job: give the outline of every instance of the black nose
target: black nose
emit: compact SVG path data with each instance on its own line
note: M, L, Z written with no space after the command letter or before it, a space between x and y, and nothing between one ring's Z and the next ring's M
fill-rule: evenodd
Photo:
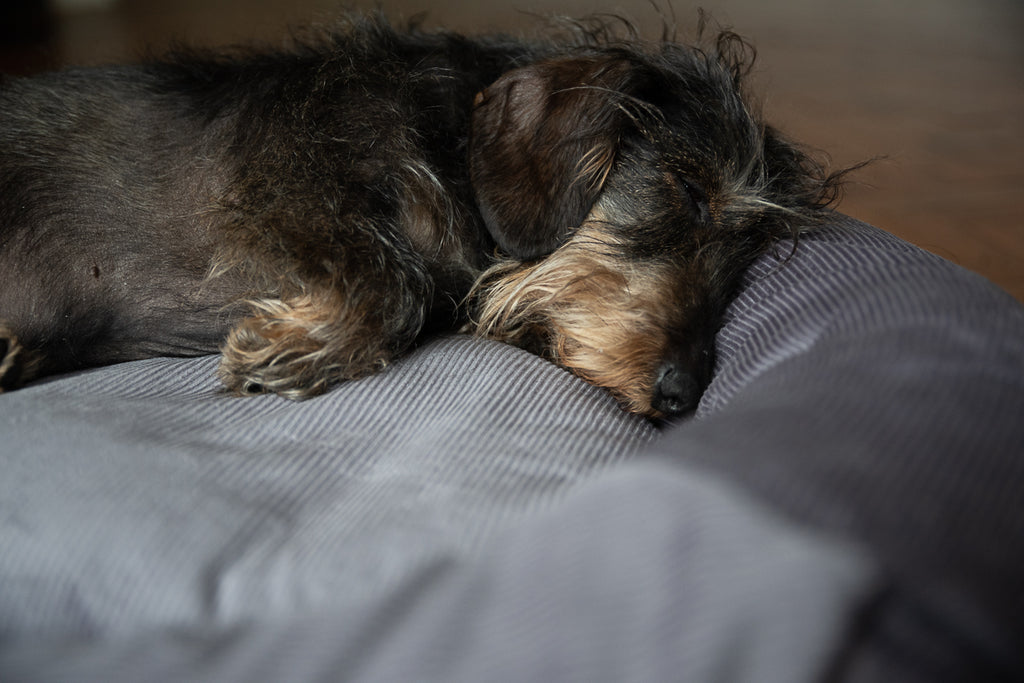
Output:
M656 381L652 403L654 409L668 416L676 416L693 411L697 406L701 393L700 383L691 373L685 371L677 363L667 362L660 368Z

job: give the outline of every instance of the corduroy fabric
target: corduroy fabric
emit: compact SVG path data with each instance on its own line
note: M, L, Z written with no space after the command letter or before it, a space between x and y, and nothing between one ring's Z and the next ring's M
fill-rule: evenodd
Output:
M837 216L835 226L804 237L791 259L785 246L756 263L718 338L718 368L695 416L659 435L649 423L623 414L611 399L546 362L505 346L461 338L439 339L377 376L298 405L272 397L234 399L218 393L214 359L145 361L54 380L0 398L0 680L572 680L803 681L822 680L1012 680L1018 673L1021 600L1024 377L1024 314L1019 304L981 279L868 226Z
M1024 444L1024 307L983 279L875 229L849 220L804 238L791 261L764 259L755 266L719 337L720 368L695 420L657 442L655 451L743 485L772 507L807 526L865 544L895 579L894 607L880 617L891 641L875 649L913 661L922 680L1013 680L1024 675Z
M3 467L0 501L7 524L0 574L0 635L55 631L101 633L131 630L142 624L229 620L329 606L332 594L355 585L361 592L386 591L434 557L469 552L498 527L558 498L560 489L598 469L631 456L656 433L649 423L623 414L608 396L526 353L499 344L455 337L439 340L396 365L384 375L345 385L325 396L299 404L269 395L242 399L222 395L215 378L216 359L156 359L80 374L0 397Z

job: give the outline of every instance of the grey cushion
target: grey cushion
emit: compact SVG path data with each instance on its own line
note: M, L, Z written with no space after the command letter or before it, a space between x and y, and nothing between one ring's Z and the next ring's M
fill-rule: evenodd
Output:
M558 498L566 485L634 454L655 434L652 425L623 414L608 397L533 356L499 344L450 337L422 349L383 375L343 386L326 396L300 403L269 396L240 399L221 394L215 375L216 359L156 359L82 374L0 397L4 436L4 477L0 485L6 550L0 564L6 590L0 593L0 634L106 634L135 631L144 626L287 615L325 607L349 594L387 594L426 564L471 550L496 529Z
M806 237L792 261L783 267L767 259L756 265L718 340L726 359L700 410L701 418L661 440L653 449L738 483L787 517L868 546L894 582L894 591L876 613L865 678L887 680L1024 680L1024 307L982 278L868 226L845 220L837 228ZM903 666L909 661L923 670L880 674L877 667Z
M805 238L791 260L767 256L755 266L720 335L717 374L695 417L665 431L622 413L606 395L539 359L501 345L455 337L432 342L381 376L343 386L323 397L299 404L270 397L236 399L219 394L213 375L216 359L144 361L63 378L0 397L0 680L632 680L751 681L970 679L970 675L1016 676L1021 601L1020 443L1024 443L1024 316L1019 305L984 281L867 226L837 216L837 226Z

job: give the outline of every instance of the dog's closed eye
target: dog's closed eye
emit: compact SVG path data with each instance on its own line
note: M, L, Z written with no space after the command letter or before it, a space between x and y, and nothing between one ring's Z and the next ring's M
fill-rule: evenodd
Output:
M697 181L677 175L675 177L675 183L683 199L688 202L692 210L692 215L695 222L701 225L706 225L710 220L710 207L708 194L703 187Z

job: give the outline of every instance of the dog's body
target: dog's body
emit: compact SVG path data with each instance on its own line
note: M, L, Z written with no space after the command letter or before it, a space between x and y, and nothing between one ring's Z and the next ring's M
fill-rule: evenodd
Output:
M256 51L225 56L186 54L144 65L73 70L7 83L0 88L0 390L46 374L155 355L223 353L221 376L234 391L271 391L298 399L379 370L426 334L465 327L545 355L611 391L632 411L658 416L691 410L710 376L714 331L745 267L774 241L815 220L834 182L753 115L739 93L743 65L728 37L709 53L664 42L653 48L613 38L604 26L576 30L568 40L534 43L392 29L380 19L366 19L286 52Z
M9 371L5 384L52 372L160 354L216 353L231 332L223 376L233 388L256 387L298 395L319 391L335 381L369 373L409 346L429 319L451 328L456 303L464 297L493 247L474 207L465 161L472 98L509 68L523 50L442 36L394 33L378 22L363 22L311 46L283 53L256 52L229 56L187 54L149 65L69 71L11 83L0 94L0 313L25 355L19 378Z

